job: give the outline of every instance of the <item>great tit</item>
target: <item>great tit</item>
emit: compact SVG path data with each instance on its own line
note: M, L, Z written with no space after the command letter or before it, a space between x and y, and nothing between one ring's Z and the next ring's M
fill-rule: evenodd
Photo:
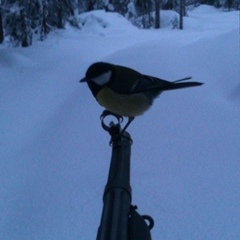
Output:
M79 82L87 82L89 88L99 104L103 106L108 111L115 115L128 117L128 121L124 129L125 130L134 119L137 116L141 115L151 107L155 98L156 98L164 91L189 87L199 86L204 83L198 82L181 82L192 78L190 77L171 82L154 77L142 74L130 68L109 63L103 62L96 62L90 66L86 72L85 78L84 78Z

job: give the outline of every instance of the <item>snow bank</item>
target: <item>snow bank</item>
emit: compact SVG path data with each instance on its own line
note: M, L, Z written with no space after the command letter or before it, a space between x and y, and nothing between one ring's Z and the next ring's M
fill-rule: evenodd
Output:
M97 34L104 35L110 32L115 31L121 32L122 31L134 31L135 27L121 15L117 13L106 12L102 10L94 10L94 11L83 13L79 15L78 20L81 24L82 28L81 28L84 33L95 33Z

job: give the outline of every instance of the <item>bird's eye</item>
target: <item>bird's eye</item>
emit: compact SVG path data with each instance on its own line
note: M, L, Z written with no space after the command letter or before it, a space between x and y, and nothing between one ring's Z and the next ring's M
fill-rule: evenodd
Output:
M111 71L107 71L109 72L106 72L97 77L93 78L92 79L93 82L98 85L103 85L109 82L111 77Z

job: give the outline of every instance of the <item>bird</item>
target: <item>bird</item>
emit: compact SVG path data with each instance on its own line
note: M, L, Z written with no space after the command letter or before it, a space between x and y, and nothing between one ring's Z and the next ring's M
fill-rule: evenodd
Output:
M203 82L187 81L193 77L188 77L174 81L169 81L143 74L131 68L110 63L104 62L95 62L88 67L84 78L79 81L87 83L89 88L99 104L105 108L105 113L111 113L116 116L124 117L128 117L128 121L121 132L124 132L133 120L147 111L152 106L154 101L161 93L165 91L197 86L201 86Z

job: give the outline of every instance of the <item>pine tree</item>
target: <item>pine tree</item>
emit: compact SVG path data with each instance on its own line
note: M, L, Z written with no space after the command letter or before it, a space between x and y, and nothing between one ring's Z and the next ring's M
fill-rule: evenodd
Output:
M20 34L19 38L22 47L27 47L31 45L32 43L32 37L33 35L31 25L31 19L26 15L28 15L26 7L23 7L20 11L20 20L21 24L20 29Z
M114 7L113 8L114 11L119 13L124 16L127 12L128 8L128 5L130 1L128 0L110 0L109 3L110 4Z
M47 0L46 2L48 14L47 13L46 20L47 24L48 24L52 27L61 28L59 29L64 28L67 21L71 23L73 25L77 26L77 22L76 22L74 17L75 13L74 14L76 5L74 0Z

